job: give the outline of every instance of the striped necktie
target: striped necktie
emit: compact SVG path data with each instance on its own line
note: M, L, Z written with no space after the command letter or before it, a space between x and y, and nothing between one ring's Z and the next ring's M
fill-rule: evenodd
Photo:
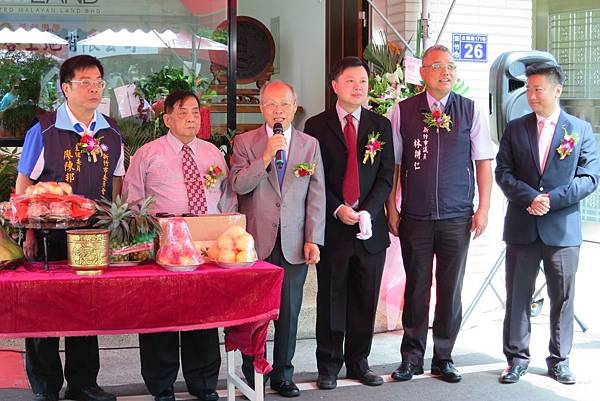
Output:
M191 148L187 145L184 145L182 149L183 151L182 166L184 178L188 199L189 212L196 215L207 214L207 203L206 196L201 174L195 161L193 155Z

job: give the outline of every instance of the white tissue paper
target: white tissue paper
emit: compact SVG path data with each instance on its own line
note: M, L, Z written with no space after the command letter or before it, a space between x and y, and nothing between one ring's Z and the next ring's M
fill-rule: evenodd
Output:
M365 211L358 212L360 232L355 236L361 240L366 240L372 237L372 223L370 213Z

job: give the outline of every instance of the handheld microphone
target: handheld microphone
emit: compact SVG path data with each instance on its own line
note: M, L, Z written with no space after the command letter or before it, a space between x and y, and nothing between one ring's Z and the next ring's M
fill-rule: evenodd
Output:
M284 164L285 158L285 150L277 150L275 157L275 163L278 168L282 168ZM274 135L283 135L283 128L281 123L275 123L273 126L273 131Z

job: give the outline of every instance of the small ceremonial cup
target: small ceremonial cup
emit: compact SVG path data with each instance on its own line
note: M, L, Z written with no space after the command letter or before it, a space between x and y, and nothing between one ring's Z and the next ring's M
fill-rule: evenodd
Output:
M79 275L96 275L101 274L103 270L107 268L109 264L109 230L105 229L78 229L76 230L67 230L67 239L68 261L69 266L73 268L74 272Z

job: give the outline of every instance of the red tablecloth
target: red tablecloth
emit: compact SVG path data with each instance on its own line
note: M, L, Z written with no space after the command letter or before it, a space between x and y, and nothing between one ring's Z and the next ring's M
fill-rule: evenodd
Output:
M225 342L226 350L238 349L247 354L257 356L255 366L259 372L266 373L271 369L262 357L269 321L278 318L283 269L264 262L258 262L250 268L223 269L207 263L194 272L177 273L169 272L154 264L131 267L108 268L101 276L76 276L65 263L50 263L50 271L44 271L41 264L36 263L10 271L0 271L0 337L35 337L158 332L202 329L220 327L227 328Z

